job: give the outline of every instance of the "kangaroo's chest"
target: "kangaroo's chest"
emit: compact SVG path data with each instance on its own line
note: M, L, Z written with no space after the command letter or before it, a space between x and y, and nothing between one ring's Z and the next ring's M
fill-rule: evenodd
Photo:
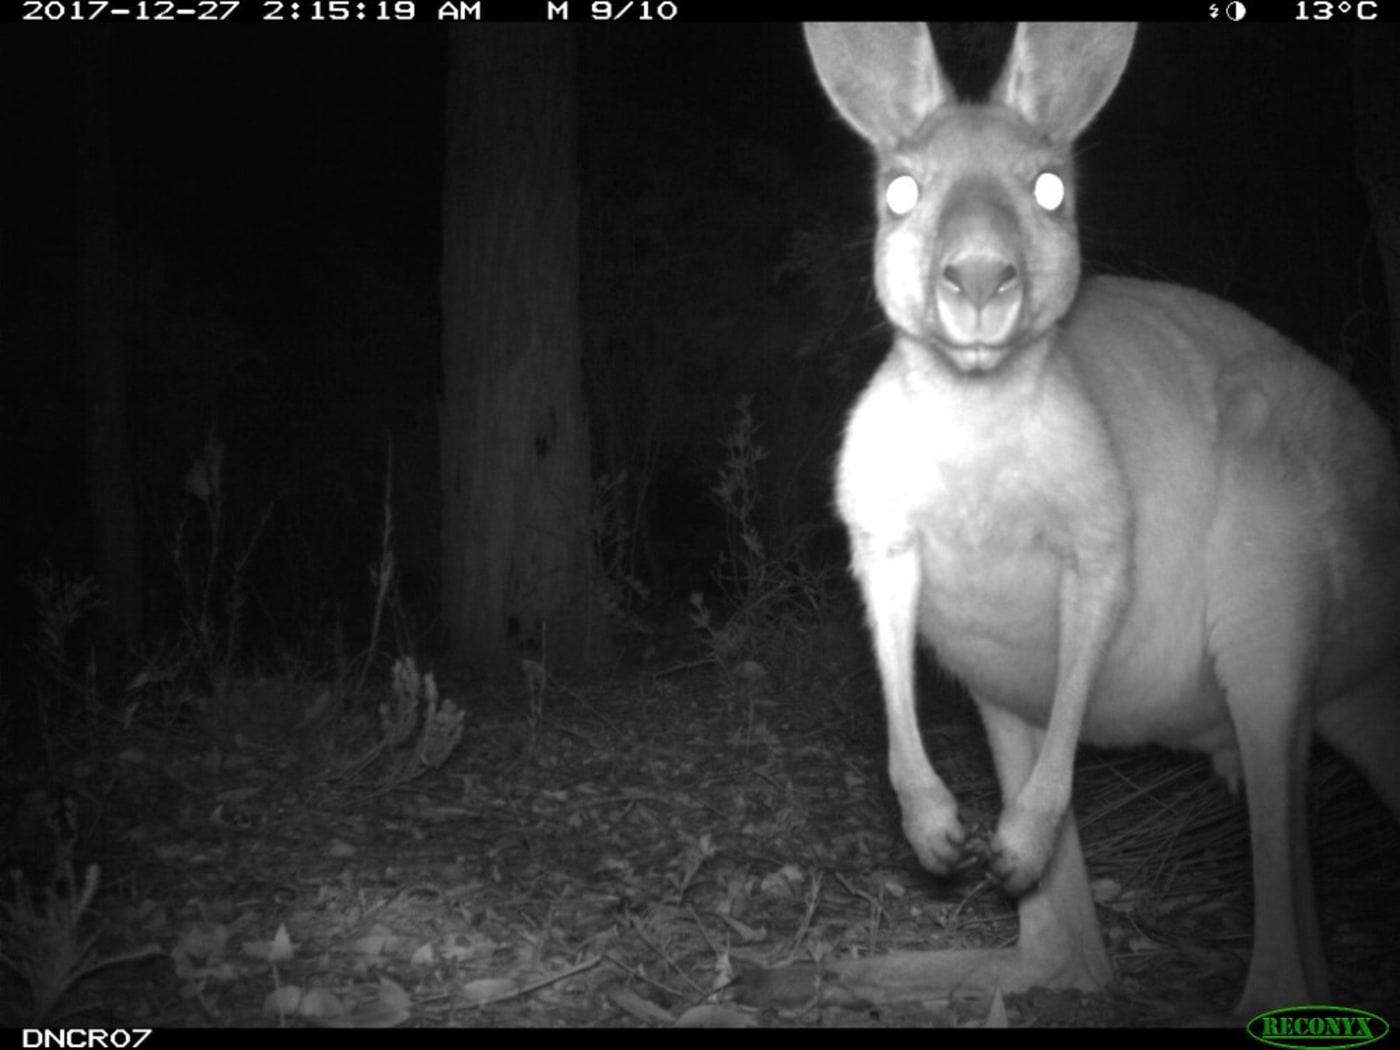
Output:
M920 571L919 631L947 667L983 692L1006 698L1051 698L1056 668L1061 578L1073 549L1063 511L1033 463L1026 458L995 458L943 467L921 506L911 508L910 523Z

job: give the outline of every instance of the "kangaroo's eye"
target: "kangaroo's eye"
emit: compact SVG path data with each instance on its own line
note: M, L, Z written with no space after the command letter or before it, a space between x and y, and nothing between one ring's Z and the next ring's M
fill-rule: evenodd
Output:
M888 184L885 191L885 200L888 207L895 216L902 216L908 214L918 202L920 192L918 182L908 174L895 177Z
M1053 212L1059 209L1065 200L1066 190L1063 180L1056 174L1047 171L1039 174L1036 178L1033 185L1033 196L1041 208L1048 212Z

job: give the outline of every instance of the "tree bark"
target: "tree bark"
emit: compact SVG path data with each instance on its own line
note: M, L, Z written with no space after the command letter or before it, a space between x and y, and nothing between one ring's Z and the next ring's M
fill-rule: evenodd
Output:
M552 667L586 664L605 655L607 632L592 617L589 445L581 381L578 282L579 193L574 42L569 28L499 24L470 27L454 34L450 43L444 196L443 347L444 389L440 412L442 446L444 618L454 659L472 669L508 664L522 649Z

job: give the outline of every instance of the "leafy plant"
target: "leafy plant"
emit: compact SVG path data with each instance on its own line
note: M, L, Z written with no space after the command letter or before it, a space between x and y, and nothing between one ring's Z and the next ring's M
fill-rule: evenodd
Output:
M782 558L770 556L757 525L759 467L768 453L757 440L759 427L753 418L750 394L736 400L734 419L722 442L726 453L711 493L725 515L727 541L714 577L732 611L722 621L716 617L701 593L690 596L690 619L714 662L729 675L745 682L759 681L779 669L784 676L799 670L813 653L815 630L829 613L830 572L805 567L797 550Z
M185 610L182 616L182 644L178 647L186 673L202 672L216 691L226 688L240 649L241 617L246 598L246 571L272 515L273 505L267 506L231 563L225 568L224 555L228 528L223 465L225 450L212 425L205 438L201 456L192 463L184 478L184 491L203 508L205 556L199 560L186 540L187 516L177 522L171 555L185 598Z
M86 662L83 678L77 677L69 654L70 636L75 626L90 613L105 605L96 582L91 576L79 580L63 576L47 563L44 572L26 575L25 582L32 594L39 614L39 625L36 640L30 650L39 667L43 680L36 694L38 723L47 758L52 766L54 737L64 697L73 696L79 698L93 738L99 709L92 658Z
M0 963L14 972L29 987L35 1023L49 1019L62 996L77 982L96 970L162 953L155 945L100 958L94 950L98 934L82 935L80 924L98 888L100 872L96 864L87 867L82 885L77 884L72 863L64 863L53 883L44 889L42 902L38 902L20 871L11 872L14 889L14 901L0 901Z
M361 775L383 759L387 759L376 776L379 786L386 790L407 783L442 765L460 742L464 727L464 711L451 700L440 700L434 676L420 673L412 657L402 657L395 661L391 686L392 702L381 703L378 708L380 738L342 774L347 778Z

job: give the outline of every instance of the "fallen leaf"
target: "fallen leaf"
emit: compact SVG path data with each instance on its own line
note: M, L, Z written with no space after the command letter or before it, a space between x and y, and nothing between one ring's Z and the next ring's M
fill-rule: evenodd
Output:
M350 1029L391 1028L406 1022L410 1017L410 1012L404 1009L379 1007L356 1011L341 1017L335 1017L311 1020L320 1028Z
M385 1008L406 1009L411 1005L411 998L404 988L396 982L386 977L381 977L379 987L379 1001L381 1006Z
M519 990L519 986L513 980L497 978L484 978L469 982L462 987L460 994L470 1003L478 1004L513 994Z
M305 1018L321 1020L342 1017L348 1013L347 1009L338 996L324 988L313 988L304 993L297 1010L297 1016Z
M265 995L263 1003L263 1012L265 1016L283 1018L295 1016L302 997L302 991L299 986L291 985L284 985Z
M397 938L389 933L372 933L352 941L350 947L356 952L363 955L376 956L382 955L391 950L395 945Z
M675 1020L670 1013L663 1008L627 989L619 986L607 990L606 997L628 1014L644 1022L671 1026Z
M171 953L177 960L185 958L194 959L205 959L223 950L229 936L229 929L222 924L198 923L186 931L178 940Z
M716 1004L702 1004L686 1011L676 1022L677 1028L745 1028L757 1026L757 1019L752 1013L724 1005Z
M719 914L720 918L739 936L744 943L754 943L765 940L767 936L766 930L756 929L727 915Z
M280 925L272 941L252 941L244 942L242 949L244 955L271 963L281 963L290 961L294 957L295 951L285 925Z
M1010 1027L1003 995L999 984L994 990L988 1015L983 1025L984 1028L993 1029L1005 1029Z

